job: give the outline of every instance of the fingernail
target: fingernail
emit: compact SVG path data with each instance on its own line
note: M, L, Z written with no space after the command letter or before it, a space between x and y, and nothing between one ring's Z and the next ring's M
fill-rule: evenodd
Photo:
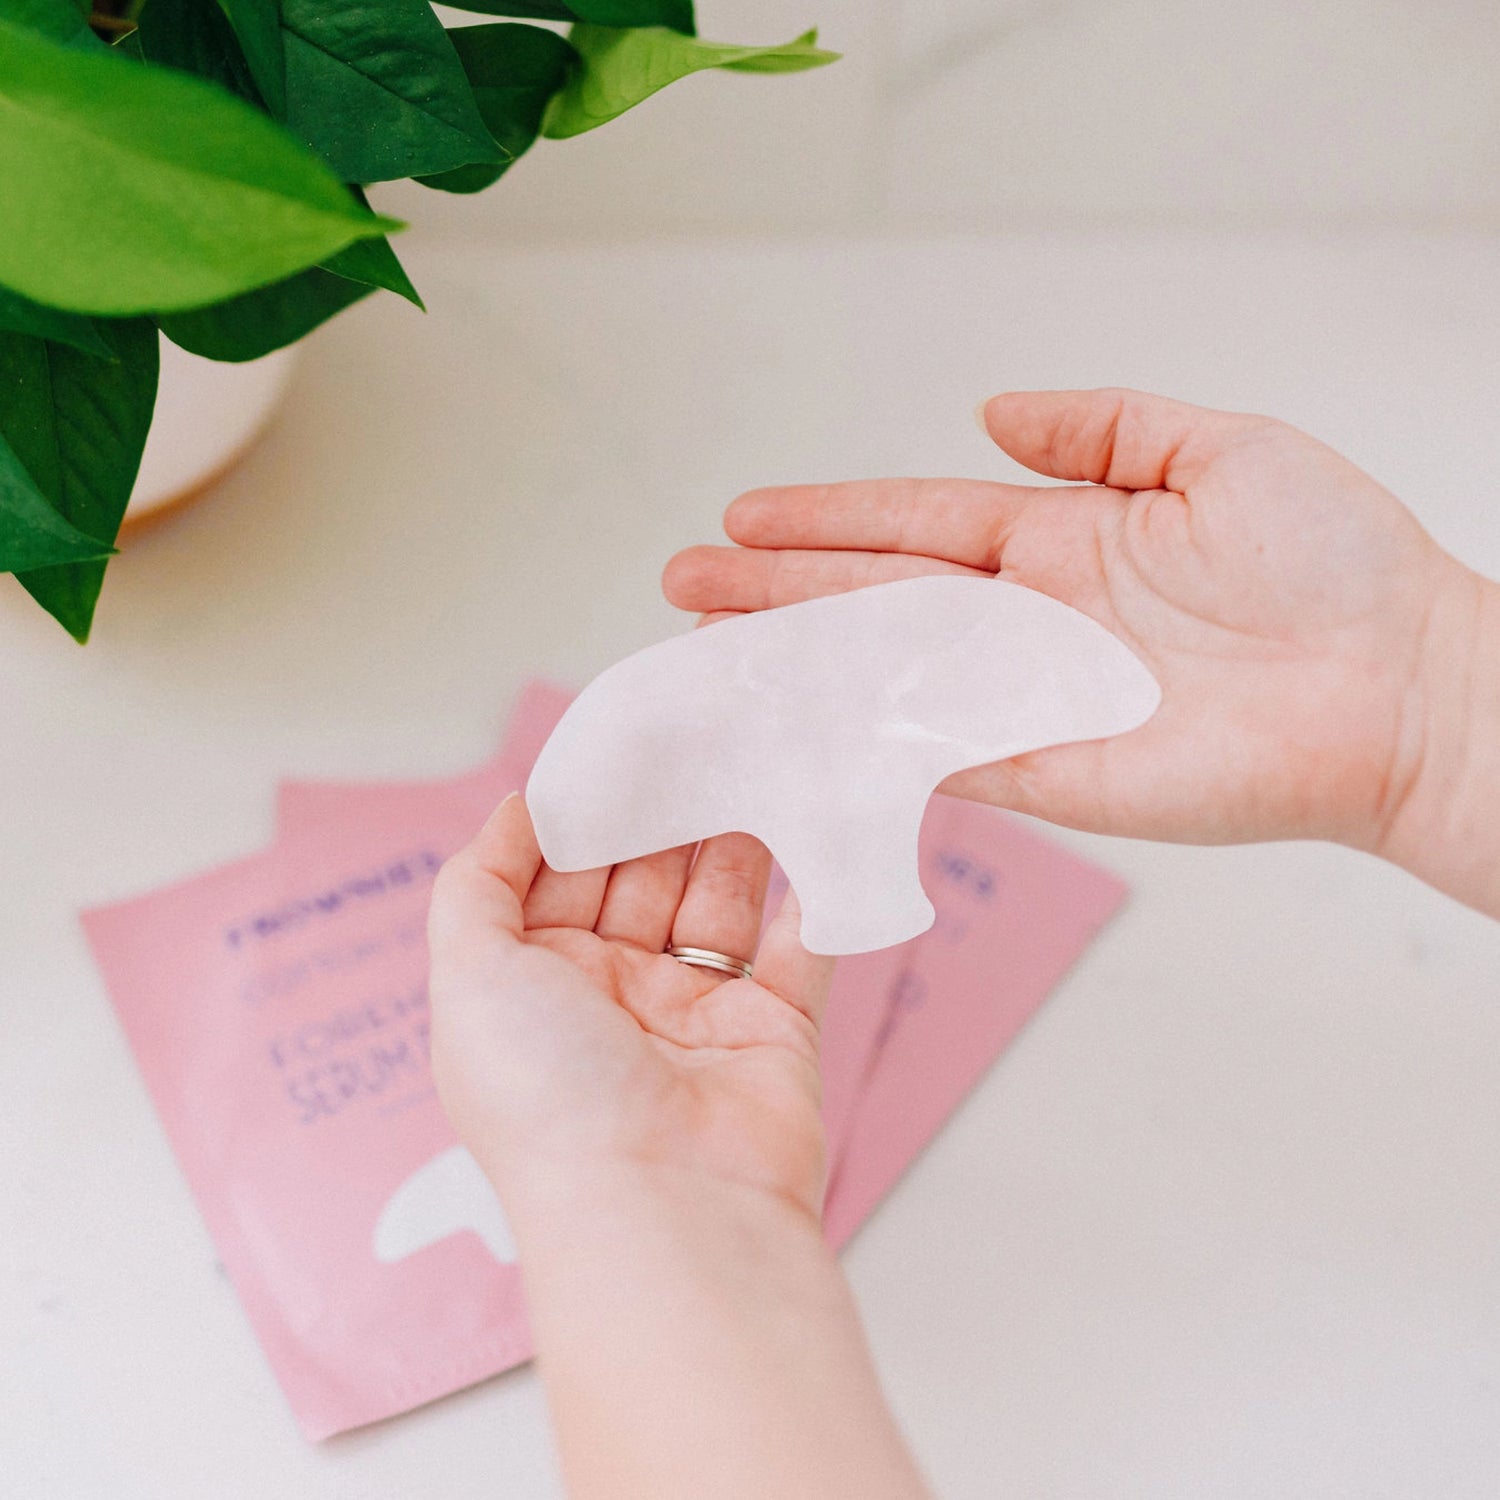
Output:
M991 398L987 397L978 404L974 411L974 419L979 429L986 437L990 436L985 417L985 412Z

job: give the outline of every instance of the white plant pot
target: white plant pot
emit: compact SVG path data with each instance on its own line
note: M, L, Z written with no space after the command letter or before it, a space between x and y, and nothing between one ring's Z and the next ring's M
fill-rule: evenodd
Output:
M128 526L197 497L236 463L264 428L285 390L296 357L295 345L246 364L221 363L190 354L163 338L159 386L153 421L125 518Z

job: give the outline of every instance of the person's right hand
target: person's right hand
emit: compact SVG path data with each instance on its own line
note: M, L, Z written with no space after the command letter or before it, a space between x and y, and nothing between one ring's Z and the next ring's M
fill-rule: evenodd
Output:
M1036 487L966 480L892 480L755 490L730 505L725 528L737 547L692 547L668 563L663 587L674 605L707 614L756 610L919 573L989 573L1051 595L1087 613L1122 639L1160 680L1163 704L1144 727L1115 739L1052 748L958 774L943 790L1095 831L1196 843L1318 836L1381 851L1419 788L1450 776L1430 763L1465 708L1462 684L1487 612L1500 619L1492 588L1441 550L1396 499L1353 465L1303 433L1266 418L1220 413L1134 392L1009 393L988 401L981 416L994 442L1033 471L1083 485Z

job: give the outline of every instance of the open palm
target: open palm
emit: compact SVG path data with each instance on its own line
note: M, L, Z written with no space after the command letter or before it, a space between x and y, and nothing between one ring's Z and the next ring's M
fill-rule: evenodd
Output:
M443 1102L461 1137L496 1181L560 1157L678 1170L766 1190L819 1214L824 1167L817 1066L818 1031L832 964L805 952L798 939L799 914L791 898L760 938L770 855L756 840L736 833L599 870L563 875L544 866L523 800L517 795L501 805L472 845L450 860L438 878L431 912L433 1067ZM755 960L755 980L733 979L687 965L663 952L670 942Z
M1096 831L1196 842L1323 836L1373 848L1416 773L1430 620L1453 563L1388 491L1309 436L1269 419L1220 413L1133 392L1014 393L987 402L982 417L996 444L1039 474L1086 484L1038 487L965 480L883 480L757 490L730 505L725 528L737 546L690 548L669 563L664 584L672 603L710 615L759 609L896 578L939 572L995 575L1054 596L1093 617L1131 646L1163 686L1162 708L1144 727L1119 738L1044 750L955 775L944 790Z

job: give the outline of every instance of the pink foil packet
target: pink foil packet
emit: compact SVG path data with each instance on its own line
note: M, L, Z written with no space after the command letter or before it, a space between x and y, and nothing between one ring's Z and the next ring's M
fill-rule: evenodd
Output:
M514 1256L475 1233L444 1233L444 1222L474 1214L442 1199L464 1189L431 1182L428 1203L412 1203L433 1173L442 1174L456 1140L438 1104L428 1068L425 919L432 880L441 862L471 831L466 821L431 825L420 838L368 828L322 851L304 844L293 859L277 848L150 895L84 914L85 929L151 1096L223 1261L304 1434L314 1440L409 1409L530 1357L531 1347Z
M277 844L266 852L141 898L84 914L89 939L164 1126L242 1301L303 1432L313 1440L412 1408L530 1358L532 1348L513 1247L500 1205L442 1116L428 1073L425 916L432 875L505 794L519 786L568 697L561 689L535 682L523 694L501 750L479 770L440 783L284 784ZM1122 898L1119 882L994 812L936 797L923 827L923 878L940 914L934 930L902 948L840 960L824 1036L825 1108L832 1147L826 1226L834 1244L846 1242Z
M931 931L894 948L840 958L824 1024L822 1054L824 1110L830 1169L824 1224L833 1243L843 1246L1126 898L1119 879L997 810L939 795L930 802L921 833L922 880L938 911ZM536 678L523 687L500 750L480 769L445 782L351 783L283 781L278 793L278 833L289 838L398 811L420 826L437 800L470 799L472 816L479 821L501 797L523 786L536 755L573 697L564 687ZM767 907L774 907L787 882L777 869Z

